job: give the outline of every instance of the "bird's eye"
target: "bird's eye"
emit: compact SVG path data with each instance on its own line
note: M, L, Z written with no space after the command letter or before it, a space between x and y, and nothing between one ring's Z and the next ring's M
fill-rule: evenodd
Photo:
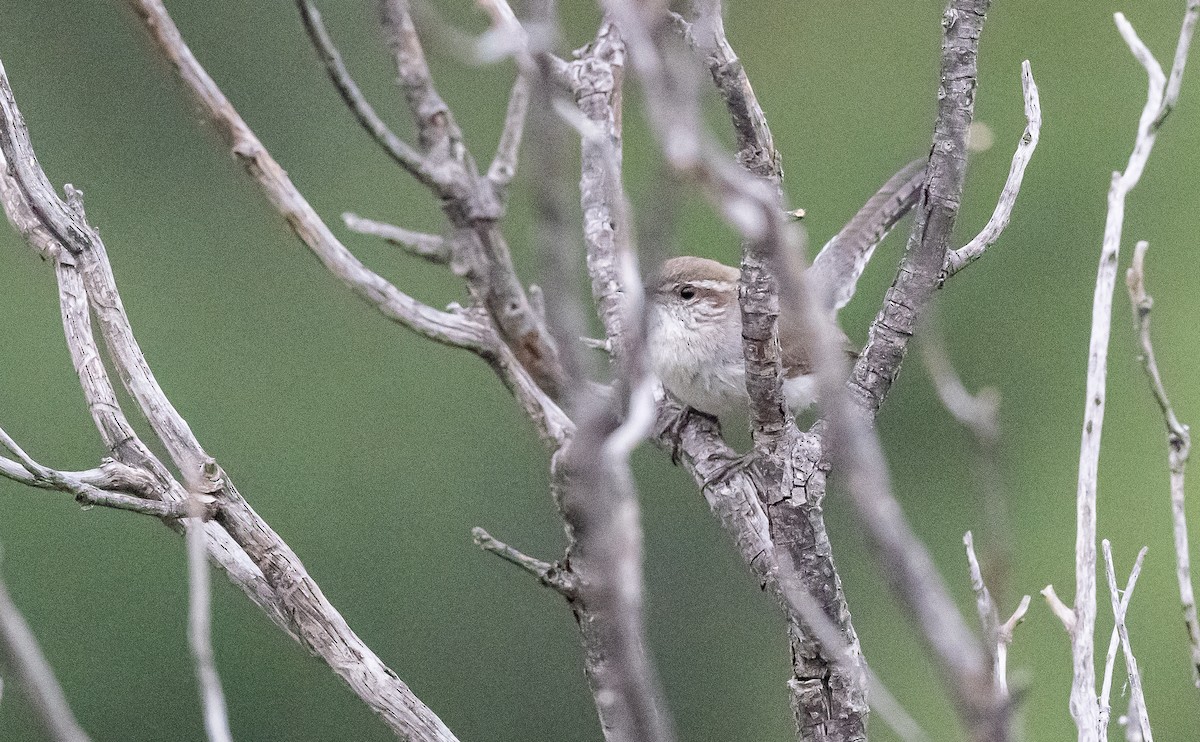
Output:
M686 285L679 288L679 296L685 300L690 300L696 297L696 291L694 287Z

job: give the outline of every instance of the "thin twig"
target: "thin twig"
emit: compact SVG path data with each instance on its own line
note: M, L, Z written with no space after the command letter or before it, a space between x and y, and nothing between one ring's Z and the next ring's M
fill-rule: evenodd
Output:
M66 472L48 468L33 459L0 427L0 443L20 458L20 463L0 456L0 476L34 487L55 490L72 494L77 502L86 507L99 506L129 511L164 518L180 518L188 514L184 503L147 499L147 496L158 496L153 477L148 473L108 459L97 469L81 472Z
M1052 584L1047 586L1040 591L1052 613L1059 619L1068 635L1072 636L1076 629L1076 617L1074 612L1057 594Z
M0 456L0 476L31 486L43 489L52 489L72 494L77 502L85 507L97 506L127 511L162 518L177 519L187 516L187 509L182 503L153 500L120 492L102 489L80 479L79 473L75 473L44 469L36 477L18 463Z
M1154 120L1154 128L1160 127L1164 121L1174 108L1179 96L1182 77L1186 64L1191 42L1200 12L1200 0L1188 0L1165 92L1159 111Z
M422 155L392 132L367 100L349 73L321 18L320 14L311 0L296 0L306 30L331 80L347 106L362 126L393 160L428 187L437 187L430 173L428 163Z
M972 534L968 530L963 539L967 554L971 584L977 600L977 608L985 640L988 644L991 655L995 681L999 691L1004 696L1008 697L1007 670L1007 656L1008 648L1012 641L1014 628L1022 622L1030 604L1031 596L1024 595L1018 607L1006 622L1000 624L998 610L993 598L985 583L975 551Z
M1166 77L1158 63L1122 14L1117 12L1114 18L1119 31L1133 55L1147 71L1148 89L1132 151L1124 172L1113 172L1108 197L1108 208L1094 296L1084 415L1081 439L1077 493L1076 581L1074 608L1076 628L1072 635L1073 678L1070 707L1082 741L1096 739L1099 733L1094 651L1094 629L1096 617L1096 497L1100 448L1106 398L1107 357L1111 327L1111 312L1123 226L1126 196L1138 183L1154 144L1158 130L1157 118L1164 101Z
M993 214L981 232L963 247L947 252L944 271L946 276L953 275L983 255L987 248L996 242L1007 227L1021 187L1025 170L1032 157L1038 143L1041 125L1041 112L1038 90L1033 77L1029 61L1022 62L1022 84L1024 95L1024 108L1027 124L1012 159L1010 171Z
M1200 629L1191 573L1189 543L1185 503L1185 472L1190 453L1190 428L1179 421L1169 399L1158 366L1150 332L1150 324L1153 298L1146 292L1144 278L1144 259L1149 246L1146 241L1139 241L1136 245L1131 265L1126 274L1126 282L1132 307L1134 324L1140 348L1139 358L1149 381L1153 397L1162 414L1166 428L1177 582L1189 645L1193 682L1200 688Z
M524 74L519 74L510 93L504 124L494 157L488 169L487 178L498 188L502 189L508 185L516 175L520 150L530 98L530 82Z
M211 632L211 588L206 555L208 550L207 537L201 517L205 509L201 494L193 493L187 504L193 516L185 525L188 566L188 640L195 664L195 671L200 690L205 728L209 742L232 742L226 704L215 662Z
M1145 703L1140 672L1130 642L1126 620L1126 615L1132 592L1136 584L1147 549L1143 547L1139 552L1132 569L1123 597L1118 590L1110 543L1106 538L1102 543L1106 574L1115 624L1115 629L1119 635L1125 662L1131 695L1131 708L1136 710L1138 723L1142 737L1147 742L1152 742L1151 730Z
M527 555L515 548L493 537L484 528L476 527L471 530L474 543L482 549L499 557L537 578L540 583L560 593L569 600L574 597L578 589L577 580L572 572L563 569L557 564L543 561Z
M435 235L413 231L394 225L365 218L347 211L342 216L344 225L352 231L381 238L392 244L403 248L411 254L437 264L448 264L451 258L451 252L445 238Z
M9 595L4 581L0 578L0 663L17 681L53 742L88 742L89 738L76 720L51 667L42 652L34 634Z

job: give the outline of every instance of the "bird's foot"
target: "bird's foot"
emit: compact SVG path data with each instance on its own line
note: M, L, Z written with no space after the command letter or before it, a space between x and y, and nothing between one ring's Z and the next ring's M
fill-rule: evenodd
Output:
M660 429L660 435L670 441L671 455L671 460L674 465L679 465L682 459L682 438L684 431L695 419L699 418L716 426L718 435L720 431L719 422L716 417L704 413L687 406L680 406L675 414L670 415L668 419Z

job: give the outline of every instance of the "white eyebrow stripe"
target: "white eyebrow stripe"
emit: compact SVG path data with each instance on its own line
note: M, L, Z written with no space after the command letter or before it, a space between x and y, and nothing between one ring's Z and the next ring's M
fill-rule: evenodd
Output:
M721 280L703 279L699 280L681 280L681 284L687 284L699 288L718 291L725 290L734 285L730 282Z

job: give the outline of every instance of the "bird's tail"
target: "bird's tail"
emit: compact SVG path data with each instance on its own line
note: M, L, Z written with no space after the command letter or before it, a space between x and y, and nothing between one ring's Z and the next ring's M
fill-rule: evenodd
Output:
M835 313L850 302L855 292L856 285L876 247L890 231L918 202L925 175L925 160L918 160L907 165L884 184L834 237L827 242L812 262L810 275L825 298L824 303Z

